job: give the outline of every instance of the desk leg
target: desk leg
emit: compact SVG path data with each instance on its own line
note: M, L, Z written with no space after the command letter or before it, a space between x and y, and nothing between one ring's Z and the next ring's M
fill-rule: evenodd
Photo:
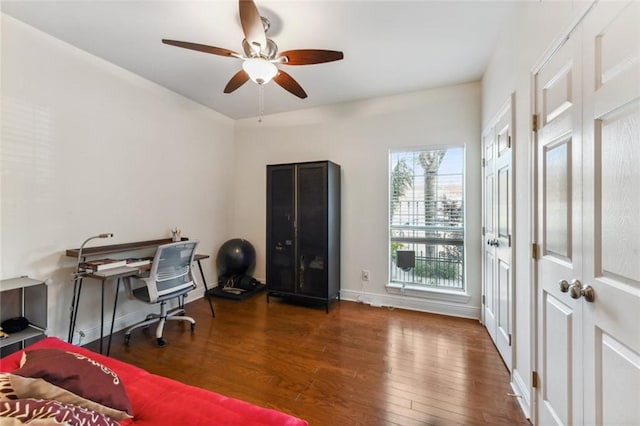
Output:
M103 338L104 330L103 332L104 326L104 305L105 281L101 281L101 318L100 339L100 354L103 354Z
M118 278L117 283L115 295L114 299L114 303L111 324L109 336L106 355L109 356L112 339L113 330L114 326L116 312L119 290L120 286L121 278Z
M82 278L77 279L79 280L74 281L73 295L72 296L71 311L70 324L68 338L68 343L72 343L73 335L74 335L77 317L80 297L82 286Z
M200 260L197 260L197 262L199 269L203 282L205 289L205 296L207 299L212 313L212 317L215 317L215 314L213 305L211 301L211 297L208 293L209 291L203 271Z

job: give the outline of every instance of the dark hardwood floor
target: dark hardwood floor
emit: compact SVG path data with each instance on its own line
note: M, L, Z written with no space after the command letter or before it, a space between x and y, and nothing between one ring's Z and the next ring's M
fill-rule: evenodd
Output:
M123 331L115 335L110 356L142 367L152 372L262 406L286 412L309 421L310 425L450 425L528 424L509 386L509 375L486 331L477 321L395 309L379 308L343 301L332 304L328 315L322 307L308 307L290 304L273 297L267 305L263 294L242 302L213 298L217 316L212 319L206 299L201 299L186 306L188 313L198 321L195 332L191 333L187 324L169 323L165 329L166 347L155 345L154 329L133 331L129 347L124 345ZM98 341L87 346L96 350Z

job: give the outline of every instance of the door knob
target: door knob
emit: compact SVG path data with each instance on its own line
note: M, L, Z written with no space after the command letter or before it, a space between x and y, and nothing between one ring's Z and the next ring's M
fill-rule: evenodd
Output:
M575 299L579 299L583 295L581 294L582 288L582 283L578 280L572 280L569 290L570 296Z
M559 285L561 292L566 293L570 290L569 289L570 285L569 285L568 281L564 280L560 280L562 281L559 281Z
M592 287L588 285L583 287L581 282L578 280L573 280L569 288L570 296L575 299L580 299L578 298L584 297L587 302L594 302L595 298L595 293Z
M584 296L585 300L590 303L594 302L595 298L595 292L593 288L589 285L587 285L583 287L581 291L581 295Z

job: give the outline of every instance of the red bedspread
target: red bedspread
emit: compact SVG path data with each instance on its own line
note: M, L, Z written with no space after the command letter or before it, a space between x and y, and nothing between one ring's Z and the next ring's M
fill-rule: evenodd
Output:
M307 425L307 422L281 412L264 408L239 400L231 398L200 388L187 385L180 382L150 373L140 368L67 343L55 338L49 337L28 348L58 348L71 351L85 355L109 367L119 375L132 403L134 411L134 419L121 422L122 425L152 426L165 425L195 426L206 425L259 425L298 426ZM0 360L0 372L8 372L18 368L22 352L20 351Z

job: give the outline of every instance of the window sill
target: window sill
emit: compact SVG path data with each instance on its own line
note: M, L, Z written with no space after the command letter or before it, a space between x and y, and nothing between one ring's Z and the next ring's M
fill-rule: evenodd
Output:
M407 285L404 286L398 283L389 283L385 286L388 293L392 294L409 296L413 297L459 303L468 303L471 298L469 294L464 291L454 291L441 289L429 288Z

